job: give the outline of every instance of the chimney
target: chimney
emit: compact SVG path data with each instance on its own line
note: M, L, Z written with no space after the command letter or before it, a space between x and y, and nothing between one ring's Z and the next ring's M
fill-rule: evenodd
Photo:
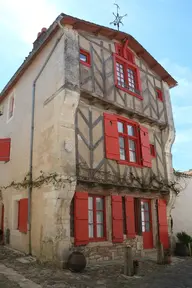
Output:
M40 30L42 31L38 33L37 36L36 40L33 42L33 50L36 50L41 44L44 40L46 36L47 32L47 28L44 27Z

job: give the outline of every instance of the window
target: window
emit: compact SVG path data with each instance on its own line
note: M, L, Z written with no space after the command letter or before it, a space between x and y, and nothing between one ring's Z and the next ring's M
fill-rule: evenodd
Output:
M9 120L13 117L14 109L14 105L15 99L14 94L9 98L8 107L8 120Z
M137 166L142 166L151 168L152 166L149 137L149 132L147 128L133 121L121 116L105 113L104 114L105 151L105 156L107 159L116 160L120 164L124 165Z
M18 230L23 233L27 233L28 214L28 199L26 198L24 199L20 199L18 202Z
M105 218L104 213L104 198L100 196L89 196L88 199L88 225L89 239L91 240L98 239L102 239L105 237L104 218Z
M118 124L119 142L120 160L129 162L130 163L136 163L140 164L139 142L138 126L137 125L132 123L132 122L118 120L117 126Z
M162 102L163 102L163 94L161 90L157 88L156 87L156 91L157 99Z
M90 67L91 63L90 57L90 53L88 51L81 49L80 50L80 63L88 67Z
M152 144L150 144L150 152L152 157L156 157L156 153L155 146Z
M105 219L105 197L102 196L90 195L86 192L76 192L74 196L74 204L71 205L71 213L74 213L74 228L74 242L75 246L79 246L86 245L90 242L97 241L102 241L106 240ZM71 224L73 227L73 219L71 219ZM70 234L73 235L73 233Z
M128 49L128 47L123 47L119 44L115 45L116 52L114 55L115 75L115 85L122 90L137 97L137 98L142 99L141 92L140 78L139 71L136 65L135 64L133 52Z

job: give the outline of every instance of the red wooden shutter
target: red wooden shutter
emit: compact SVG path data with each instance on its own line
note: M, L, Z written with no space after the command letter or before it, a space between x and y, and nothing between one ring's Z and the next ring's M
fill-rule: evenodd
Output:
M167 208L166 201L163 199L159 199L158 202L158 210L159 228L159 235L160 241L162 244L165 250L169 248L169 240L168 231L167 214Z
M130 238L135 238L136 233L135 232L135 219L134 202L134 198L129 196L126 196L125 199L126 215L126 221L127 237Z
M11 140L10 138L6 138L4 139L0 139L0 161L6 162L10 160L10 150Z
M112 201L112 234L113 242L118 243L124 242L123 241L123 219L122 202L122 197L120 196L113 196L111 197Z
M119 142L119 138L117 124L117 119L115 115L104 113L104 120L105 138L105 142L106 158L116 160L120 160Z
M77 192L75 193L74 202L74 235L75 245L77 246L84 245L88 244L89 240L88 233L88 193L86 192Z
M152 167L151 158L150 147L149 136L148 129L146 127L142 126L140 126L140 134L141 146L142 158L142 162L143 166L148 167Z
M22 199L21 199L18 204L19 204L18 209L18 230L23 233L27 233L28 214L28 199L26 198Z

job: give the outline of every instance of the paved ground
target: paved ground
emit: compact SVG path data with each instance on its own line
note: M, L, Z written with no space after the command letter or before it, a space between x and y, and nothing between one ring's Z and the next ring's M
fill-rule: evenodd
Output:
M29 257L23 257L23 255L17 253L16 251L10 250L0 245L0 288L21 288L83 288L140 288L138 287L147 288L166 288L170 287L179 288L192 288L192 259L174 259L173 265L167 266L158 265L153 261L145 260L140 270L139 276L130 278L123 276L122 272L123 266L119 263L112 263L109 265L97 265L87 268L85 272L80 274L75 274L66 270L62 270L52 267L44 266L32 261ZM18 259L23 261L21 263Z

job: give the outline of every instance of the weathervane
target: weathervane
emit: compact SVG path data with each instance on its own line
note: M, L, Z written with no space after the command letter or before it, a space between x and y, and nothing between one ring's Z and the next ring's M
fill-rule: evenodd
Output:
M115 3L113 4L117 6L117 14L115 15L114 11L113 14L115 16L115 20L114 21L110 23L111 24L109 25L114 24L114 26L117 26L118 31L119 29L120 24L122 24L123 26L122 19L126 16L128 15L126 14L122 16L119 15L119 10L120 8L118 4Z

